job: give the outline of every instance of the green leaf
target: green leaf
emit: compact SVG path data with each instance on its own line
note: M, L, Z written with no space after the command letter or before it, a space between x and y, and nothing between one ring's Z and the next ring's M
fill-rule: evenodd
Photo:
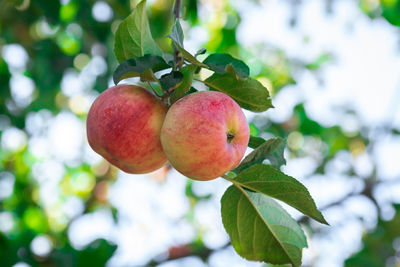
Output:
M264 194L282 201L319 222L325 224L329 225L321 213L317 208L313 199L305 186L295 179L270 166L263 164L257 164L246 169L237 175L235 179L231 180L236 184L239 185L247 189Z
M247 78L248 77L250 72L249 68L243 61L233 58L230 54L220 53L214 53L216 54L212 54L206 58L203 62L203 63L207 65L214 71L219 74L223 74L227 72L226 67L231 64L236 71L239 77L243 78Z
M175 89L182 80L183 79L183 75L181 72L177 71L171 71L173 72L164 75L159 79L161 87L166 91L171 91Z
M142 82L153 81L157 81L157 79L154 74L152 70L150 69L148 69L144 71L140 76L140 81Z
M255 149L261 145L265 142L266 142L266 140L260 137L250 136L249 142L248 146L254 149Z
M230 237L233 246L239 255L249 260L256 261L262 261L274 264L282 264L289 263L295 266L301 266L302 249L307 246L306 238L302 230L295 220L274 200L262 194L250 192L239 186L230 186L224 194L221 200L221 211L223 224Z
M118 27L115 38L114 51L116 57L119 62L132 58L137 58L148 54L152 54L162 56L162 52L160 48L153 39L151 34L147 15L146 14L146 0L142 0L133 11Z
M129 59L124 61L118 66L113 75L113 79L115 84L124 79L132 77L141 77L142 80L149 80L148 77L155 77L151 73L166 69L171 67L166 63L162 57L148 54L142 57Z
M197 92L199 91L193 87L191 87L185 94L184 96Z
M249 123L250 133L250 135L254 136L258 136L259 132L259 130L257 126L253 123Z
M163 53L162 57L163 57L164 60L168 65L173 66L174 64L174 56L172 54L168 53Z
M190 89L193 81L193 75L196 68L197 67L193 65L189 65L184 67L179 71L183 73L183 78L182 80L177 86L171 96L171 103L173 103L184 96Z
M400 2L395 0L391 0L393 1L380 1L381 3L380 7L382 11L381 12L382 17L384 18L390 23L395 26L400 26Z
M261 83L255 79L251 78L243 79L238 79L234 76L229 73L221 74L215 73L204 81L205 84L215 90L225 93L230 96L243 108L256 112L261 112L273 107L268 90Z
M184 37L182 28L180 24L179 19L176 19L173 26L171 30L171 33L167 36L169 37L173 40L174 40L182 47L184 47L183 44Z
M105 266L107 262L112 257L118 246L104 239L96 239L89 244L84 250L80 250L75 252L77 256L76 263L75 267L94 266ZM66 259L61 257L60 262L66 261L64 260ZM62 255L62 253L57 253L57 256ZM67 254L64 254L64 258L65 256Z
M253 165L261 163L267 158L271 163L271 165L278 169L281 165L287 164L283 154L285 145L284 140L280 138L272 138L262 144L243 159L243 161L235 168L234 172L240 172L243 170L248 168Z
M202 48L200 49L196 52L194 56L196 57L200 55L205 54L207 50L205 49L207 48Z

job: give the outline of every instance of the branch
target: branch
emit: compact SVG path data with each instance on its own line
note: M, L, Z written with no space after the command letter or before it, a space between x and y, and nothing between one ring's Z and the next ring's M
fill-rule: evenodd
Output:
M196 244L187 244L175 246L169 248L167 253L164 253L168 256L166 258L158 260L154 259L147 263L145 266L157 266L163 263L174 260L180 259L191 256L195 256L201 258L204 262L208 259L211 254L217 251L222 250L230 246L232 244L229 242L224 245L216 249L208 249L205 245L201 244L202 245Z
M181 66L182 62L182 58L179 55L179 51L175 45L173 43L174 53L174 61L175 63L174 70L178 70ZM177 0L175 1L174 12L175 20L179 20L180 18L181 0Z
M182 0L176 0L174 8L174 14L176 19L179 19L180 17L181 1Z
M158 265L166 262L183 258L191 256L195 256L199 257L204 261L206 261L212 253L217 251L222 250L230 246L232 244L229 242L219 248L215 249L210 249L203 245L193 244L186 244L169 248L168 252L165 253L166 257L158 260L154 259L147 263L146 266L158 266ZM369 182L364 189L360 192L351 192L341 198L326 205L320 208L321 212L330 208L341 204L349 198L355 196L363 195L367 197L372 200L375 205L379 208L378 204L374 198L371 193L374 186L377 182ZM296 221L299 223L308 223L311 219L307 216L303 215ZM229 181L233 182L234 180L223 174L222 178Z
M356 196L360 196L362 195L366 197L372 201L376 207L379 215L381 212L380 207L377 201L374 197L372 193L373 189L378 183L374 180L374 176L373 176L366 180L365 181L365 188L360 192L351 192L341 198L326 205L320 208L321 212L335 206L340 205L344 202L351 197ZM299 223L305 223L310 221L310 217L303 215L296 221Z
M357 196L361 194L362 193L358 193L352 192L348 194L339 199L328 204L318 209L321 211L322 211L326 210L330 208L341 204L349 198L353 196ZM303 215L296 221L299 223L305 223L310 221L310 217L306 216L307 215Z

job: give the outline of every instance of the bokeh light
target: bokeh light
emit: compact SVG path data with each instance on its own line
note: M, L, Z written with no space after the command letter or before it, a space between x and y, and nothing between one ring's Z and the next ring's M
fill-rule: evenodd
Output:
M31 0L18 2L19 6L13 6L14 1L0 1L0 240L0 265L23 267L49 262L49 267L72 255L78 266L247 266L265 266L261 263L245 261L233 250L221 220L220 199L229 183L221 179L206 182L190 181L169 166L148 175L130 175L118 170L91 149L87 142L85 122L90 106L99 94L113 84L112 75L118 64L113 53L115 31L137 1L86 1L66 0L46 2ZM303 262L305 266L368 266L352 264L351 260L360 263L368 255L367 262L378 261L377 266L395 266L399 265L400 235L396 227L400 221L400 164L396 163L400 156L400 81L396 71L400 68L398 27L400 23L399 1L360 0L308 1L201 1L188 1L182 12L185 48L193 54L202 47L207 47L207 54L198 56L201 61L211 52L230 53L248 64L252 76L269 89L275 108L259 113L245 111L253 135L265 138L282 137L286 143L284 154L288 163L280 169L304 183L331 226L323 226L303 216L295 209L285 206L293 217L300 222L307 236L310 247L304 250ZM173 19L168 0L148 0L148 13L153 36L164 50L172 51L164 37L168 35ZM171 259L171 254L187 252L188 248L194 249L183 258ZM205 90L207 86L195 81L192 86L199 90ZM204 79L212 73L203 69L198 77ZM140 83L139 78L132 78L122 83Z

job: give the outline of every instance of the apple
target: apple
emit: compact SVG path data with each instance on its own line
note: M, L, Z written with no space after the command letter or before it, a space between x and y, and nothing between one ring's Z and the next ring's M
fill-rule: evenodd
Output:
M184 175L195 180L205 181L217 178L238 165L245 153L249 139L249 127L245 115L239 106L234 100L224 93L212 91L194 93L184 97L172 105L168 111L161 130L161 143L168 160L175 169Z
M160 142L160 132L167 111L167 107L153 95L145 89L141 87L133 85L118 85L105 90L94 102L89 111L86 124L88 141L93 150L102 156L108 161L120 169L128 173L138 174L151 172L163 166L167 161Z

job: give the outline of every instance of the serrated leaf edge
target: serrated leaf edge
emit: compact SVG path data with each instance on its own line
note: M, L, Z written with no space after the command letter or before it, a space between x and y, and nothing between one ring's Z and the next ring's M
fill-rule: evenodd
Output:
M119 32L122 30L122 26L125 26L131 40L133 42L139 47L140 52L140 56L144 56L144 48L143 44L144 40L143 35L144 37L147 30L151 38L152 44L157 51L154 51L156 55L162 55L162 50L155 41L152 35L146 11L146 0L141 0L135 7L131 12L121 23L118 27L115 36L114 44L113 49L118 62L122 62L129 59L128 53L128 49L125 49L126 45L122 42L121 36ZM135 18L133 20L136 27L140 29L139 34L140 39L139 42L133 38L132 32L130 27L124 25L128 23L128 21L136 12L140 15L141 19L139 21L139 26ZM120 53L116 53L117 43L121 45L122 52L124 59L120 60L120 58L116 55ZM120 42L117 42L117 39L121 40Z
M234 184L235 187L238 188L247 199L256 212L259 217L264 223L264 224L268 229L271 233L272 235L279 244L288 257L291 261L291 264L294 266L299 266L301 265L301 261L299 265L296 264L294 259L292 259L290 255L282 243L279 239L275 234L275 233L271 228L267 222L265 221L263 217L259 212L257 208L246 192L240 185ZM305 238L305 236L303 230L300 228ZM288 215L291 217L289 214ZM238 215L237 218L239 217Z
M272 105L270 96L267 98L269 101L268 105L257 105L253 103L250 101L245 101L234 96L230 95L228 95L237 101L238 102L244 103L250 106L257 107L257 110L260 111L265 111L269 109L270 108L274 108L274 106ZM213 76L217 74L222 76L225 75L230 75L230 76L232 75L228 73L222 74L214 73L214 74L210 76L210 77L203 81L203 83L210 87L215 89L226 94L226 92L217 86L216 86L208 81L207 80L211 78ZM246 81L248 79L252 79L249 77L245 79L242 81ZM246 86L241 89L246 90ZM213 79L219 79L217 78L219 77L215 78Z
M281 173L293 179L302 186L309 195L312 203L317 212L321 215L321 218L307 214L283 200L279 199L277 199L285 203L299 211L309 217L319 222L324 224L329 225L329 224L325 219L323 215L318 209L313 198L312 197L307 188L293 177L288 175L284 173ZM270 197L275 198L276 195L271 195L261 191L248 185L248 183L267 183L267 182L260 181L246 182L241 182L236 180L236 179L237 178L229 180L235 184L233 185L241 186L245 187L245 188ZM259 165L263 165L269 167L268 165L264 164L257 164L250 167L254 167ZM280 171L275 169L271 167L271 171L281 172ZM294 182L288 181L280 181L279 182L283 182L292 183ZM278 182L279 181L270 181L269 183ZM290 192L285 192L288 193L292 193Z

